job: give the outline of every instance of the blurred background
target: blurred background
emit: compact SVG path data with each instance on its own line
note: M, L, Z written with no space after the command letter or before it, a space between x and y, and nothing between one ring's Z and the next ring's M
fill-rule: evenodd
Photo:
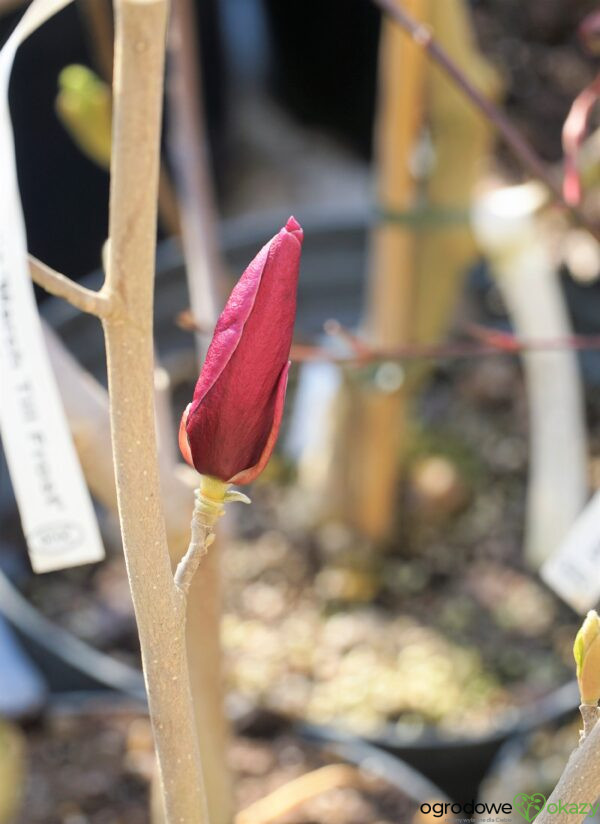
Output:
M258 250L293 212L306 231L291 384L279 451L251 492L253 506L229 517L220 542L225 705L233 730L229 754L240 808L311 768L340 759L372 768L364 782L327 791L280 820L289 824L384 824L424 820L418 803L437 798L511 800L517 792L549 792L577 738L577 695L571 649L582 614L596 602L560 585L549 561L569 540L573 523L600 486L600 274L597 117L591 107L573 140L563 134L574 100L595 81L598 34L580 31L596 7L592 0L407 0L404 6L425 22L469 81L496 104L530 145L557 189L574 163L581 187L578 217L557 202L439 70L368 0L325 0L300 6L269 0L180 1L169 43L157 267L157 356L167 381L161 447L174 465L175 423L189 399L207 335L231 285ZM91 481L108 555L102 565L32 576L5 465L1 491L0 597L0 708L0 820L31 824L108 824L144 822L153 761L150 727L143 709L137 639L114 512ZM97 285L107 227L106 111L98 82L110 80L112 12L106 0L77 0L30 37L17 56L9 91L29 252L70 277ZM104 386L103 345L96 323L39 291L41 313L55 333L66 407L78 441L77 421L98 409L72 399L86 394L63 346ZM12 30L24 7L0 0L0 44ZM75 63L93 75L62 72ZM596 514L590 540L600 533Z

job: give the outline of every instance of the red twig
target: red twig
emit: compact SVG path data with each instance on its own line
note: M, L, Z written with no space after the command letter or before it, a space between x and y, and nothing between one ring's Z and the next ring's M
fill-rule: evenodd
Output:
M367 342L335 320L328 320L324 326L326 333L338 338L347 344L348 352L334 352L329 348L306 343L293 342L290 356L294 362L328 362L344 365L359 365L389 360L416 360L457 359L526 352L562 351L567 350L600 350L600 335L574 335L566 337L530 340L517 338L510 333L476 324L468 324L463 331L475 341L456 341L438 344L409 344L389 349L372 347ZM179 327L190 332L201 332L206 330L195 321L189 309L177 315L176 322Z
M539 352L573 350L600 350L600 335L576 335L560 338L527 340L518 338L509 333L483 327L469 327L467 332L477 338L477 342L461 341L439 344L409 344L391 349L365 347L358 356L355 352L335 353L324 347L298 343L293 344L291 356L295 362L330 362L342 365L358 365L389 360L435 360L458 359L509 354L513 355L525 352Z
M474 105L493 125L526 169L545 184L556 202L570 212L578 222L597 235L598 229L590 225L583 215L564 200L560 184L555 180L547 166L539 157L533 148L499 107L483 95L458 66L434 37L429 27L411 17L397 0L371 0L375 4L408 33L453 81L456 85Z

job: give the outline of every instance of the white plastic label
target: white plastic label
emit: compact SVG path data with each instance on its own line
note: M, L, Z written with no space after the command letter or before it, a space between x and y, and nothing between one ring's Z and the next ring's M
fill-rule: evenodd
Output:
M541 578L567 603L580 614L584 614L597 605L600 598L600 492L596 492L574 523L556 553L545 562L540 571Z
M8 103L8 86L15 53L21 42L50 17L68 4L71 0L34 0L0 52L0 432L33 568L38 573L102 560L104 552L94 511L74 447L44 342L32 284L29 275L24 221L18 187L13 136Z

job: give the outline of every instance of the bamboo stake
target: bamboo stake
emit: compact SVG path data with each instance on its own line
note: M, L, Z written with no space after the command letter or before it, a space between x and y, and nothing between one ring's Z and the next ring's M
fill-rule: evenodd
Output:
M427 91L429 122L436 165L426 183L426 203L432 214L446 215L448 219L431 226L424 225L419 232L417 256L417 306L415 326L415 341L419 343L435 343L445 334L468 264L477 257L477 249L468 218L468 212L474 188L490 151L494 135L493 126L470 102L445 73L434 64L429 63L427 69ZM447 0L432 5L431 23L448 55L487 99L497 99L501 88L500 80L496 72L476 48L465 0Z
M378 201L385 221L373 232L372 265L367 323L371 348L392 351L416 344L435 344L446 329L468 261L477 253L467 218L471 192L493 135L490 125L438 67L413 54L422 45L402 39L402 31L385 19L381 47L380 111L377 126L379 173ZM375 383L351 386L337 402L343 407L340 416L349 422L343 431L361 432L351 443L353 448L338 444L334 462L343 468L331 486L340 490L339 508L344 516L372 538L381 539L388 533L392 521L395 495L400 474L408 405L429 367L424 363L404 376L399 366L383 363L379 370L370 370ZM476 87L489 95L499 89L497 76L476 50L463 0L450 0L444 3L415 3L409 13L434 25L444 47L460 69L476 79ZM434 168L421 186L422 206L409 166L424 119L430 128L434 153ZM418 209L422 211L418 221L406 219L407 214ZM414 52L406 52L408 41Z
M359 383L347 381L344 394L338 399L338 414L342 422L331 463L332 478L329 486L343 517L368 536L377 539L383 538L389 528L398 473L399 454L404 426L405 401L399 372L398 379L389 389L379 388L374 381ZM378 112L376 124L377 192L379 205L385 210L402 212L415 206L416 184L410 165L423 123L426 60L421 49L407 38L395 24L384 18L382 25L380 53ZM377 347L392 348L409 342L412 337L415 283L414 279L415 237L412 228L384 221L374 229L371 241L371 261L366 324L369 344ZM427 15L430 0L411 0L410 9L420 20ZM348 435L351 431L361 436L351 438L352 448L348 449Z
M113 138L107 275L103 291L114 304L113 312L103 319L107 353L111 425L117 494L125 557L137 622L167 824L199 824L207 820L200 761L187 666L184 629L185 603L174 588L163 516L155 432L153 372L153 290L162 97L167 0L115 0L116 19Z

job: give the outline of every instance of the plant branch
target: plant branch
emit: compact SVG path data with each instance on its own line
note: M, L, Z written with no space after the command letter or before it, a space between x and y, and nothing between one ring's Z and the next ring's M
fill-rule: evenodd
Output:
M194 0L174 0L170 21L167 93L168 119L167 146L173 169L173 179L179 206L182 245L190 300L196 315L202 322L203 329L195 335L197 363L201 363L206 353L222 299L223 263L217 243L217 215L210 164L210 156L201 79L197 10ZM188 588L186 629L191 685L205 778L210 824L231 824L233 813L232 779L227 761L228 726L223 708L223 692L220 639L220 572L218 539L207 557L203 539L194 537L194 533L206 529L192 522L192 540L176 574L176 584ZM201 561L202 565L198 575L194 574ZM161 820L157 815L154 824Z
M583 802L589 802L585 805L586 811L589 804L593 804L600 796L600 724L596 723L581 744L573 751L561 776L556 786L543 809L535 820L537 824L578 824L586 818L588 813L548 812L548 806L560 803L568 811L571 805L575 804L578 811Z
M186 599L196 571L202 559L215 539L214 528L218 519L224 514L224 501L208 497L201 487L195 490L195 504L191 522L191 538L187 551L178 564L174 577L175 585Z
M29 254L29 266L32 280L51 294L64 299L77 308L86 313L95 315L100 318L106 317L114 307L114 301L104 292L97 292L82 286L74 281L48 266Z
M116 35L113 99L114 103L108 257L104 290L120 298L120 312L103 318L107 355L111 425L118 504L124 550L139 636L167 824L203 824L207 819L201 765L190 689L185 640L185 606L173 583L162 505L155 428L153 370L153 300L161 115L167 9L167 0L115 0Z
M197 38L193 35L197 29L196 16L193 0L174 0L170 29L168 91L169 121L168 144L173 163L176 187L179 198L181 221L181 234L189 292L193 312L207 330L196 334L196 343L200 362L206 353L218 314L217 282L223 266L218 250L214 195L209 163L209 151L201 86L199 82L200 68Z
M489 120L524 166L536 178L542 181L550 191L555 201L573 214L577 221L596 234L597 229L589 226L584 216L565 202L560 185L532 147L501 109L479 91L434 37L430 29L409 15L397 0L373 0L374 4L387 14L413 38L439 67L448 75L482 114Z
M191 524L191 539L187 552L178 564L174 578L177 589L186 597L195 573L202 559L215 539L214 529L218 521L225 513L225 503L230 502L241 502L250 505L250 499L244 494L236 490L229 490L230 485L212 477L200 475L200 487L195 490L195 504Z
M600 712L597 705L593 704L582 703L579 708L582 717L583 727L580 733L580 743L582 743L587 737L598 721Z
M203 558L207 553L210 546L214 543L215 537L215 533L204 525L200 523L194 517L191 523L191 539L187 550L178 565L175 573L174 581L177 588L186 598L187 596L194 576Z

